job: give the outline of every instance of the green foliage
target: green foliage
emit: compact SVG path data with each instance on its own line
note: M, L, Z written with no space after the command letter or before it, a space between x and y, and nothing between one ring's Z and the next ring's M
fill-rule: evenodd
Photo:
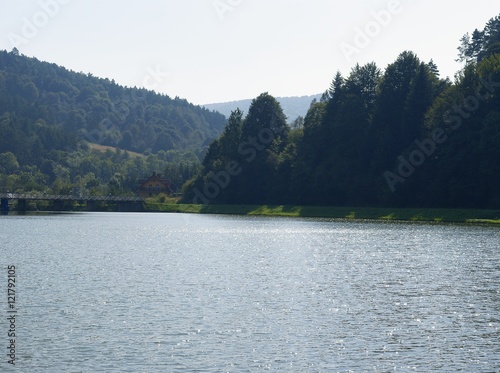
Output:
M320 102L313 102L304 120L292 130L285 128L281 110L273 98L265 93L254 100L246 118L236 115L230 119L223 136L211 144L203 162L203 170L185 186L185 202L248 204L277 204L356 206L500 208L500 56L492 49L500 33L498 17L489 22L484 32L476 33L464 48L465 53L475 59L466 65L453 83L446 79L440 79L438 67L432 62L424 63L411 51L402 52L383 72L373 63L355 66L346 79L338 72ZM242 173L229 177L222 177L230 160L237 161ZM265 145L258 142L259 134L266 130L281 134ZM394 175L397 187L386 176L389 171ZM351 209L343 217L359 217ZM397 218L398 214L388 213L385 218ZM424 216L417 214L412 217L417 220Z
M500 15L490 19L482 31L475 29L472 34L465 34L460 41L461 45L458 47L459 53L459 61L474 62L480 62L488 57L500 52Z
M19 164L16 157L13 153L9 152L5 152L7 153L1 153L0 156L0 173L11 174L15 173L19 168Z
M137 180L157 171L171 178L175 187L180 190L182 184L196 172L199 166L199 157L207 144L220 134L226 121L222 115L193 105L179 98L174 99L142 89L121 87L112 81L66 70L65 68L26 57L16 52L0 51L0 178L3 189L27 191L36 190L49 190L60 193L129 194L135 191ZM95 146L110 146L110 153L96 150ZM132 156L127 152L143 154L148 157Z
M128 195L135 190L137 180L158 171L170 178L175 192L184 191L183 202L205 204L196 210L219 211L210 204L229 204L233 206L271 204L278 207L256 207L256 213L317 214L323 205L350 206L340 210L346 219L363 216L355 206L381 206L390 208L376 218L397 219L402 215L392 207L500 208L500 16L490 20L482 31L475 31L461 39L460 58L468 62L452 82L439 78L439 69L433 61L424 63L412 51L405 51L382 71L373 63L355 66L346 78L338 72L319 102L313 101L305 118L296 120L290 129L278 100L266 93L254 98L246 116L239 110L234 111L227 122L221 115L194 106L178 98L174 99L148 91L121 87L110 81L76 73L13 53L0 52L0 189L14 191L50 191L59 193ZM174 201L162 196L147 203L161 209ZM411 220L426 218L427 211L412 210ZM308 208L286 208L281 205L312 205ZM235 210L226 206L224 211Z
M221 203L249 203L265 198L275 198L273 194L279 190L274 187L273 175L281 174L284 166L289 160L285 155L287 151L289 130L282 108L275 98L264 92L252 102L247 116L243 119L243 113L239 110L233 111L221 137L210 145L203 161L203 167L199 174L185 186L185 201L195 198L196 192L200 193L200 187L207 195L205 201ZM208 188L212 189L207 193Z

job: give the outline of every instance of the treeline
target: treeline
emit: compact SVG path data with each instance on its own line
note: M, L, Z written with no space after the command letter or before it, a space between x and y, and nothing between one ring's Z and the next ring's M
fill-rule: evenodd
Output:
M138 179L148 176L154 171L168 174L178 188L197 171L199 161L213 139L219 136L227 120L221 114L193 105L182 99L170 97L143 89L123 87L108 79L99 79L89 74L77 73L58 66L21 55L15 48L12 52L0 51L0 191L39 191L95 193L134 193ZM107 152L105 146L113 147Z
M233 112L221 137L212 143L204 159L201 172L185 186L184 201L188 203L282 204L367 206L500 208L500 15L490 20L483 31L476 30L471 36L466 35L461 41L459 58L466 61L466 66L457 74L454 83L440 78L438 68L433 62L422 62L413 52L405 51L383 71L374 63L355 66L347 78L338 73L320 102L313 102L300 128L289 130L280 106L273 97L263 94L254 100L245 118L240 111Z
M184 182L195 175L199 167L199 160L197 155L190 151L162 151L147 156L118 149L113 150L109 149L103 150L92 147L83 141L70 151L62 150L53 150L44 156L41 161L23 165L18 162L16 155L9 151L0 153L0 192L38 192L60 194L69 194L82 196L89 195L135 195L138 180L149 176L155 171L162 170L162 174L167 175L172 182L172 188L175 192L179 192Z

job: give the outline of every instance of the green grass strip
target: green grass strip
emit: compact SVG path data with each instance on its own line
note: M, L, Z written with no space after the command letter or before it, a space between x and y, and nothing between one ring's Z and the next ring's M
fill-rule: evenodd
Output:
M146 203L146 211L159 212L223 214L287 217L314 217L344 219L363 219L397 221L451 222L482 224L500 224L500 210L460 209L427 209L405 208L370 208L348 207L308 206L264 205L208 205L174 204Z

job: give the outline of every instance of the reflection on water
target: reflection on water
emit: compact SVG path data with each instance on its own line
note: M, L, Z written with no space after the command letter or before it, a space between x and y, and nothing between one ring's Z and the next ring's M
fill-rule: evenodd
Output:
M499 229L490 227L331 221L322 219L280 219L171 214L81 213L80 214L0 217L3 268L14 263L18 269L19 328L17 369L21 371L152 372L185 371L189 372L258 371L264 370L321 372L340 371L446 371L491 372L500 370L499 322L500 316ZM10 370L3 360L0 368ZM7 330L3 319L0 329Z

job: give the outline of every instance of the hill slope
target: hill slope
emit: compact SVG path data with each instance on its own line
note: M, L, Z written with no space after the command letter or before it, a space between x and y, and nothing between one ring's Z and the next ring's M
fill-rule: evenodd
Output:
M178 98L172 99L167 96L143 89L123 87L108 79L100 79L87 74L73 72L57 65L0 50L0 115L8 112L31 122L41 122L55 131L59 130L77 139L138 152L180 149L198 149L219 135L225 124L225 118L221 115ZM6 144L0 143L0 149Z
M127 194L134 191L137 179L149 176L155 171L165 174L167 170L174 186L178 187L195 172L199 164L199 158L209 143L221 133L226 121L223 115L189 103L185 100L166 96L142 89L123 87L108 79L96 78L90 74L76 73L57 65L20 55L14 49L13 53L0 50L0 191L51 191L57 193ZM137 153L144 156L132 156Z

